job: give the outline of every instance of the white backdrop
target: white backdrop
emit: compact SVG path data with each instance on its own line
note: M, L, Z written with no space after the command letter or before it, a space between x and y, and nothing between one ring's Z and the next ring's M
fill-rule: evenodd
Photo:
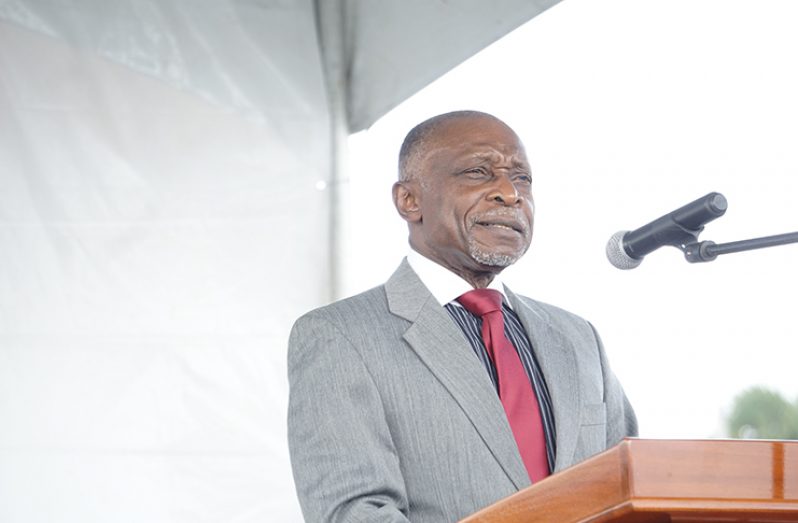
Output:
M63 522L300 521L291 478L285 438L285 342L295 315L328 299L327 241L328 197L316 185L329 177L327 106L310 1L289 3L271 11L210 2L148 10L146 3L109 3L97 1L65 9L39 2L38 9L0 9L0 520L4 523ZM293 56L267 51L291 43Z

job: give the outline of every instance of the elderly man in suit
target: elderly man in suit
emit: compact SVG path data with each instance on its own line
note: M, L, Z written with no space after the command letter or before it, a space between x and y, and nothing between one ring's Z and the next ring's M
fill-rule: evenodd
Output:
M411 252L384 285L308 313L296 322L289 341L290 400L288 422L292 466L300 503L307 522L441 522L457 520L636 434L636 419L622 389L608 365L602 343L591 324L569 312L513 293L499 282L499 274L526 252L532 237L533 209L530 169L523 146L514 132L499 119L484 113L461 111L433 117L410 131L400 152L399 179L392 190L395 208L408 225Z

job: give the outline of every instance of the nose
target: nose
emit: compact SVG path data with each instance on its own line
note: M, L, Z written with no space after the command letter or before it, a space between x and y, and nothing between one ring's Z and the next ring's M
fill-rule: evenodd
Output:
M518 206L522 201L522 197L519 193L517 188L510 178L506 175L503 174L496 176L495 181L487 197L490 200L505 206Z

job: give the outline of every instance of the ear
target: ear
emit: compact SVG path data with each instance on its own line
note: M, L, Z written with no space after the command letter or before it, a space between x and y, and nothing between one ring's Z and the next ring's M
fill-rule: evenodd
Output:
M392 187L393 200L396 208L401 217L409 223L420 222L422 218L419 202L413 182L396 182Z

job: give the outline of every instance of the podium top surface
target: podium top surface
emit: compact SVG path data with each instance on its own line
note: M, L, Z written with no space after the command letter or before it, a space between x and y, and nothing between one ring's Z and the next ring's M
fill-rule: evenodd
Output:
M463 523L487 522L580 523L732 522L767 523L798 520L798 441L732 440L659 440L627 439L617 446L578 465L554 475L465 519Z

